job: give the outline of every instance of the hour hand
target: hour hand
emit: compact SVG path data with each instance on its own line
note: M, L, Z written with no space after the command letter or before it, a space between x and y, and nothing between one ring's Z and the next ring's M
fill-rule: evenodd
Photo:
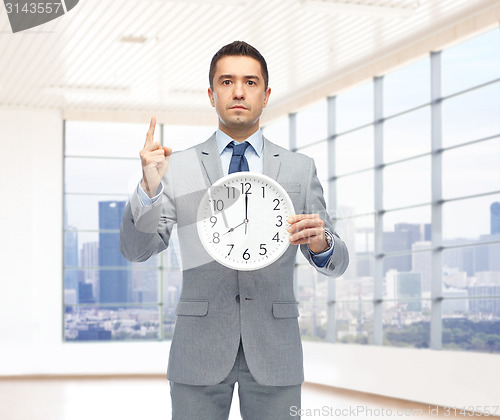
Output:
M228 231L223 234L226 234L232 232L237 228L243 224L245 224L245 221L244 221L238 225L234 227L229 229Z

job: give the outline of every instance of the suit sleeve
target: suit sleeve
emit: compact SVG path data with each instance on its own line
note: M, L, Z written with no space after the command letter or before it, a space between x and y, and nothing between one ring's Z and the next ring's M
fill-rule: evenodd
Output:
M163 185L163 195L151 205L146 206L142 203L136 188L127 204L122 221L119 242L121 251L123 255L127 260L135 262L142 262L159 253L168 247L170 236L177 219L172 182L170 175L169 170L162 181Z
M308 214L319 214L321 218L325 223L325 229L330 232L333 238L333 253L328 259L323 267L316 265L306 244L300 245L301 252L313 267L319 272L325 275L333 277L340 277L346 270L349 263L349 257L347 248L345 244L334 230L332 221L326 209L326 205L321 184L317 176L314 160L310 158L310 167L307 185L305 211Z

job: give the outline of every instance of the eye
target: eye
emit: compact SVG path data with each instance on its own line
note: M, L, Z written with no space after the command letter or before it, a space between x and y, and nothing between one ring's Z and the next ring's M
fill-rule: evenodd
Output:
M255 81L249 80L248 83L250 85L255 85L256 84Z
M222 83L222 84L227 86L228 85L232 82L229 80L224 80Z

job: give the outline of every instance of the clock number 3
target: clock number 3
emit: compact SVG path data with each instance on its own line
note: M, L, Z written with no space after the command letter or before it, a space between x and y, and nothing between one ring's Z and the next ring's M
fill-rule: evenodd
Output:
M275 216L279 219L278 223L276 223L277 228L278 227L281 227L282 225L282 217L281 215L277 215L279 216Z

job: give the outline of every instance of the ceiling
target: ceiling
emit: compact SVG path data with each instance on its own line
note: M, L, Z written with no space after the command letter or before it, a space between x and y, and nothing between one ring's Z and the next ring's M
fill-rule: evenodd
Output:
M62 17L32 29L13 34L2 2L0 6L0 106L60 109L65 117L84 119L146 119L150 115L159 115L159 121L205 123L215 117L207 98L208 68L211 57L220 47L237 39L248 41L263 54L268 63L272 93L268 113L281 115L361 80L409 58L404 51L420 40L420 48L414 48L413 56L427 52L436 45L421 42L447 30L452 36L445 37L443 42L459 38L500 20L500 0L175 0L81 0L77 6ZM381 68L372 64L388 56L396 57ZM348 76L362 68L366 70L356 78Z

